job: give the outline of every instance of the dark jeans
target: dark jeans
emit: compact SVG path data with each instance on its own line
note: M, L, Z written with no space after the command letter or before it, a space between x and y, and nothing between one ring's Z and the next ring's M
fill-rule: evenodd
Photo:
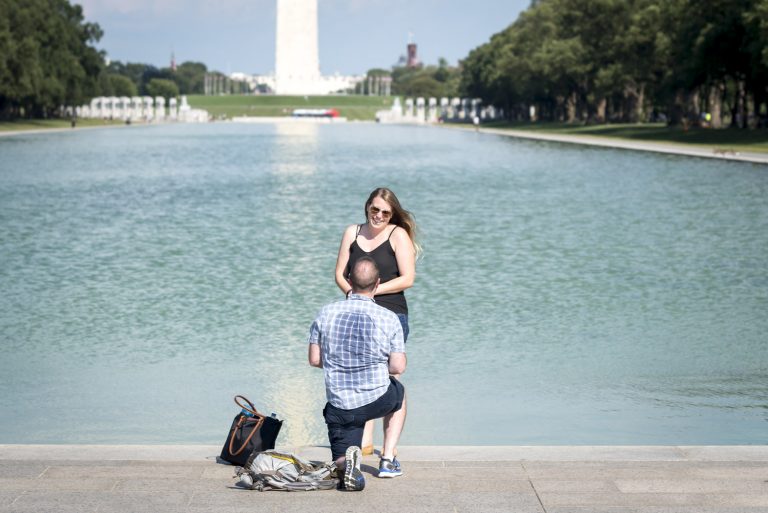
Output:
M333 461L344 456L348 447L361 445L365 423L370 420L384 417L401 409L405 394L403 385L397 380L390 376L390 384L385 394L372 403L350 410L341 409L327 403L323 411L324 418L328 427L328 434L331 447Z
M407 342L409 332L408 315L406 314L398 313L396 314L401 324L403 332L404 340L404 342Z

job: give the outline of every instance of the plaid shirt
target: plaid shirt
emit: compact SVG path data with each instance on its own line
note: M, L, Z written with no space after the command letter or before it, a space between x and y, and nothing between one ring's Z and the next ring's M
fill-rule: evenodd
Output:
M310 329L309 344L319 344L325 377L327 400L335 407L347 410L357 408L374 402L386 392L390 383L388 365L389 353L405 351L402 327L396 314L378 305L371 298L353 293L348 299L331 303L322 308Z

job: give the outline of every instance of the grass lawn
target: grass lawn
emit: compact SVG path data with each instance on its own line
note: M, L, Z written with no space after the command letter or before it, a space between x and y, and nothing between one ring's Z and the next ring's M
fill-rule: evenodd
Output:
M215 118L223 117L228 118L236 116L272 117L290 116L293 109L306 108L316 109L325 108L334 108L338 110L341 116L351 120L375 120L376 111L390 108L395 97L363 96L350 95L346 96L288 96L266 95L241 95L213 96L193 95L187 97L191 107L205 109Z
M71 128L71 121L67 119L45 119L43 120L20 120L4 122L0 122L0 132L33 130ZM100 126L114 124L124 124L124 121L106 121L94 119L78 119L76 127Z
M699 146L731 151L768 153L768 130L714 129L692 128L686 131L679 127L669 127L664 124L616 124L583 126L561 123L517 123L493 122L482 125L485 127L547 133L585 136L612 137L640 142L652 142Z

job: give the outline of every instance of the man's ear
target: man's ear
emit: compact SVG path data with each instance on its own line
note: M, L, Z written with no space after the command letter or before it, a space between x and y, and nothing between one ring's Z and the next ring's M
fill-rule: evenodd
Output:
M376 283L373 289L373 290L374 295L379 286L381 281L380 282L380 278L378 279L377 279Z

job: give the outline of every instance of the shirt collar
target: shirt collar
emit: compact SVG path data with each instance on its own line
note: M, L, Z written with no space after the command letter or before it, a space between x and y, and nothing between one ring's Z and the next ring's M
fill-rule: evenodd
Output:
M353 300L359 300L370 301L375 303L375 301L373 298L359 294L351 293L348 297L348 299Z

